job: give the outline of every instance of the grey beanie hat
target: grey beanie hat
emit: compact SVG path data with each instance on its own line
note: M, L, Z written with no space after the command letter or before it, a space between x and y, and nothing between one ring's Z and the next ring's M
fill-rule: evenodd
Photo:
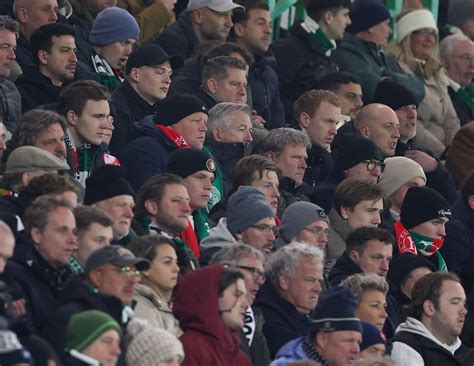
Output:
M94 21L89 37L89 41L91 45L100 46L105 46L113 43L130 39L138 40L140 32L139 25L133 16L125 10L118 7L111 7L103 10L99 13Z
M426 176L421 166L413 160L405 157L391 157L384 160L385 168L380 179L379 184L386 196L389 197L403 185L411 179L416 177L420 177L426 181Z
M319 206L310 202L300 201L301 202L296 202L289 205L284 212L279 230L279 236L275 244L276 249L290 243L292 239L300 233L304 228L317 221L326 221L329 225L329 218L323 209Z
M228 201L227 208L227 227L229 231L234 237L264 218L270 217L274 217L275 215L270 205L266 201L265 195L257 189L249 186L244 186L231 195Z

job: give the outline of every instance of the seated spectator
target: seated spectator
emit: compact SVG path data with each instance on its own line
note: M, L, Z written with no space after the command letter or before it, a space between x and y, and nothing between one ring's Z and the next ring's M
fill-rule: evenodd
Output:
M4 92L0 96L0 102L2 106L0 110L0 119L4 124L5 128L12 133L14 132L16 120L21 116L21 97L15 85L9 79L16 55L17 38L19 34L19 24L7 15L2 15L0 18L0 43L6 46L2 53L0 71L0 86Z
M110 146L111 151L116 155L120 157L127 144L132 138L133 124L149 115L154 114L156 104L166 97L171 81L170 77L173 71L179 64L174 57L167 55L159 46L153 45L145 45L137 48L131 53L126 65L125 73L126 75L125 80L112 94L112 103L115 108L113 115L114 119L114 130Z
M155 116L147 117L135 125L138 136L128 144L123 154L122 162L127 167L128 180L137 191L145 181L152 176L166 171L166 167L170 154L178 148L191 147L202 149L204 145L208 115L207 107L196 97L189 95L171 95L158 104Z
M282 221L279 227L279 234L274 246L278 249L294 241L301 242L315 246L324 251L329 237L329 219L324 210L320 207L312 203L306 202L296 202L288 206L283 215Z
M472 69L472 61L474 57L474 42L464 35L452 35L443 39L440 44L440 55L444 66L448 75L448 91L451 101L462 126L467 123L474 120L474 96L472 91L468 88L472 83L474 76L474 72Z
M457 116L447 91L448 79L438 59L438 30L435 19L430 11L425 9L408 10L397 17L397 39L390 44L389 51L397 60L405 72L417 77L425 83L425 97L420 100L417 111L418 117L417 134L417 143L423 148L430 150L436 158L441 158L451 144L455 134L460 127L460 122Z
M221 171L223 180L225 194L231 190L234 170L236 164L240 159L249 154L251 147L248 145L253 141L252 134L253 129L250 117L251 109L246 104L228 103L219 103L210 109L205 144L216 159Z
M75 314L71 317L68 323L66 337L66 353L64 356L63 362L68 365L80 365L78 364L89 365L100 364L106 366L115 366L121 353L120 346L120 342L123 335L121 327L110 315L98 310L89 310Z
M16 84L20 93L22 99L21 103L23 113L41 105L47 105L55 103L64 84L74 80L77 62L75 36L74 29L69 25L58 23L44 25L38 29L31 35L31 50L37 67L30 67L24 70L22 75L16 80Z
M318 88L319 79L328 72L337 71L337 66L329 57L336 47L335 41L341 39L347 26L351 24L349 13L351 3L347 0L338 0L334 1L320 1L316 2L308 1L304 3L307 15L303 22L295 22L289 31L288 37L273 43L271 49L275 55L279 69L280 89L286 112L287 121L291 120L294 101L306 91Z
M358 303L348 288L335 287L326 291L322 294L311 320L310 332L306 335L293 340L287 343L280 349L271 365L276 366L282 366L287 365L289 361L300 360L314 360L327 365L338 366L353 364L359 355L363 329L361 321L356 317L355 310Z
M14 256L7 263L6 273L13 278L21 287L26 298L27 319L38 331L46 322L46 318L53 314L58 304L59 297L66 285L73 279L74 275L67 265L69 259L75 248L75 219L69 205L66 201L49 196L45 196L36 200L27 210L23 221L27 238L17 245L17 249Z
M407 309L407 320L399 326L393 340L393 348L391 356L398 365L403 366L418 364L426 364L458 365L468 351L459 338L463 327L466 313L465 304L466 299L464 290L457 276L451 273L438 273L428 274L419 280L415 285L412 292L412 301Z
M347 31L337 49L333 52L332 59L341 70L353 73L361 80L364 99L365 104L372 103L375 90L378 83L384 78L390 78L406 86L415 96L417 100L421 100L424 96L423 82L416 77L405 72L398 64L395 58L384 52L392 32L390 25L390 13L386 6L377 0L357 0L352 5L350 14L351 24L347 27Z
M142 319L134 318L127 327L128 348L126 357L127 365L159 366L180 365L185 357L184 353L183 346L179 340L172 334L160 328L153 326Z
M337 125L341 119L341 104L337 96L332 92L325 90L312 90L303 94L295 101L294 108L294 117L300 129L307 134L311 141L312 145L308 153L307 163L308 167L305 173L304 182L310 186L315 187L317 183L323 181L328 177L333 165L333 161L328 151L333 140L337 133Z
M246 310L249 305L246 295L247 291L245 285L243 274L235 269L225 268L221 265L212 265L189 273L180 281L174 293L174 312L179 321L184 333L180 338L184 348L185 356L183 366L211 365L250 366L250 362L246 355L240 350L238 333L244 325L244 318Z
M341 109L342 115L350 118L350 120L354 120L364 103L362 97L363 97L361 83L358 77L348 72L338 71L325 74L327 75L322 76L318 84L318 89L328 90L334 92L337 96L341 104Z
M308 156L307 152L311 145L310 139L305 133L289 128L279 128L271 131L261 142L258 147L256 152L274 162L282 171L279 188L280 194L277 213L280 218L285 210L291 203L298 201L310 201L309 196L313 191L311 187L304 183L303 178L308 165L306 163Z
M471 173L474 162L474 156L470 153L474 148L474 122L469 122L458 131L454 137L452 145L447 153L446 166L453 175L457 186L461 186L465 180Z
M218 250L230 244L240 241L253 247L267 255L271 254L278 229L276 223L273 210L266 201L264 194L255 188L244 186L230 196L227 205L227 216L220 219L217 225L211 229L208 237L203 240L200 244L203 256L200 260L202 264L206 264L212 255Z
M98 209L88 206L78 206L73 211L76 223L77 248L74 254L70 257L69 264L70 268L76 273L83 273L85 264L92 252L105 246L110 245L113 239L113 222L109 215Z
M446 234L445 225L449 220L451 216L450 206L446 201L439 193L428 187L411 187L408 190L403 201L400 214L400 221L395 222L394 227L397 240L398 255L407 252L427 257L437 270L446 272L449 270L440 250L444 243L444 239Z
M241 7L231 1L219 0L209 3L202 2L198 0L193 0L188 3L186 10L181 13L176 22L163 31L154 42L162 47L168 54L178 56L182 62L191 57L194 49L201 43L206 41L219 40L224 41L226 40L233 25L232 20L232 10Z
M252 306L261 286L265 281L265 275L264 268L265 258L262 253L250 246L243 244L234 244L221 249L212 256L211 263L218 263L226 265L236 269L244 275L244 280L247 291L247 299L249 306L246 311L244 321L244 326L240 333L240 347L250 359L253 365L270 365L270 357L267 344L266 339L262 332L262 327L264 323L263 316L260 309Z
M331 269L335 262L343 253L346 249L346 241L350 232L361 227L378 227L381 223L381 216L384 206L384 197L382 189L376 184L353 178L347 178L338 185L334 193L333 206L329 213L330 226L328 242L326 246L326 269L327 273Z
M364 361L370 362L374 362L383 361L386 350L387 339L383 333L377 327L370 323L365 321L361 320L363 330L362 335L362 342L360 345L360 349L359 360Z
M267 280L260 290L255 301L255 306L261 309L264 318L263 333L266 337L271 357L274 358L277 352L281 347L294 338L308 335L310 331L312 322L309 317L318 302L319 296L322 290L323 282L323 264L324 256L322 251L318 248L300 243L293 243L279 249L268 258L266 265Z
M384 278L372 273L362 273L360 274L355 274L348 277L340 283L341 286L348 287L356 298L358 304L356 310L356 315L361 321L365 321L377 327L380 332L383 328L388 316L386 309L387 305L386 297L389 289L388 283Z
M345 133L337 138L337 144L332 147L331 155L334 162L331 172L327 179L317 184L311 197L313 201L322 207L326 212L330 211L333 205L333 199L336 188L345 178L353 178L363 180L374 183L378 183L384 169L384 158L382 153L378 147L371 141L355 133Z
M471 29L474 16L474 11L469 0L456 0L449 3L447 26L449 30L449 33L463 33L472 40L474 40L474 31Z
M89 205L102 211L109 215L113 222L113 243L117 244L121 244L125 246L135 238L135 235L131 229L131 223L134 216L133 210L134 206L134 192L129 183L125 179L126 172L124 168L111 165L107 165L98 169L87 180L84 201L84 205Z

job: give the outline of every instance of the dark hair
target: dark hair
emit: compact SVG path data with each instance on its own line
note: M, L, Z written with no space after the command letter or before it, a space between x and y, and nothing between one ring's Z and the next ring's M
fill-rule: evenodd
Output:
M113 227L113 221L109 215L103 211L91 206L81 205L74 208L73 212L75 217L76 223L76 231L80 232L88 230L92 224L96 223L104 227Z
M423 305L426 300L431 301L436 309L439 310L439 299L441 295L441 289L445 281L452 281L460 283L458 276L453 273L445 272L434 272L423 277L416 282L411 293L412 298L410 303L405 308L406 315L414 318L418 320L421 320L423 313Z
M349 72L339 71L335 72L331 72L323 76L320 80L318 84L318 88L329 90L333 92L337 92L342 85L346 85L352 83L361 85L360 79L355 75Z
M352 177L343 180L336 188L333 200L333 207L340 215L342 206L343 207L353 210L357 204L363 201L377 201L381 199L385 202L386 198L380 186L375 183L373 183L356 178Z
M470 176L467 176L462 185L461 190L462 198L466 203L469 197L469 196L474 195L474 170L468 175Z
M134 241L132 243L129 248L135 256L147 259L151 262L155 259L156 255L156 248L157 248L163 245L169 245L175 248L175 246L172 240L162 235L147 235L138 238Z
M337 12L340 8L344 8L351 9L351 0L304 0L303 3L308 14L312 18L316 21L319 21L325 12L329 10L334 13Z
M106 87L93 80L80 80L63 87L60 93L58 103L58 109L65 117L69 111L73 111L80 117L88 100L99 101L105 100L109 101L111 98L110 94Z
M63 208L71 209L69 203L62 199L57 198L52 195L46 195L38 198L27 208L24 217L23 221L25 228L25 232L29 237L31 234L31 230L34 228L38 228L42 232L43 232L48 223L50 213L59 208L65 207Z
M145 203L147 200L151 200L159 204L163 198L166 186L171 185L184 185L184 179L174 174L168 173L164 173L157 175L153 176L146 180L144 184L140 188L137 193L135 199L135 214L137 218L142 218L148 216L149 214L145 207Z
M235 166L234 170L233 187L235 190L240 186L250 186L253 181L262 179L265 170L274 171L277 175L279 180L281 177L282 171L277 165L270 160L260 155L249 155L239 160Z
M245 7L243 8L237 8L233 10L232 21L235 25L237 23L241 24L246 22L249 18L249 14L250 10L255 9L264 10L269 11L269 7L264 1L260 0L238 0L234 2Z
M226 56L219 56L208 60L208 62L204 65L202 73L202 86L206 86L207 80L211 79L215 79L218 81L224 80L228 75L227 70L232 68L241 70L246 71L248 66L242 61L234 57Z
M220 56L231 56L232 53L236 53L240 54L245 61L249 67L254 64L254 59L250 52L246 49L239 45L231 42L220 44L211 48L207 54L207 60L213 59Z
M374 227L361 227L349 233L349 234L346 240L346 247L348 252L354 250L361 255L362 255L364 251L367 246L369 241L373 240L377 240L386 244L394 246L396 244L394 236L388 231L380 228Z
M70 36L75 37L75 32L73 27L67 24L61 23L53 23L44 25L35 30L31 36L30 41L30 46L33 57L36 63L39 64L38 51L45 51L49 54L51 51L53 43L53 37Z
M219 280L218 291L218 297L221 297L226 289L230 286L237 282L240 279L244 280L244 275L236 269L232 268L228 267L230 268L224 268L224 269L221 273Z

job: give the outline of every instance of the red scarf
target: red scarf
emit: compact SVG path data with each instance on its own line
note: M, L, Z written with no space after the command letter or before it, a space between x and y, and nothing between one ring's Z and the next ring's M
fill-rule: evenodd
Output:
M191 223L189 221L187 229L183 230L179 235L179 236L188 246L192 251L196 257L200 258L200 251L197 237L193 227Z
M412 238L409 233L400 221L396 221L394 225L395 234L396 234L397 245L399 254L407 253L411 253L417 255L418 253L416 246Z
M191 147L184 138L183 136L182 136L176 131L166 126L160 124L156 124L156 128L163 132L165 136L169 139L179 148L187 148Z

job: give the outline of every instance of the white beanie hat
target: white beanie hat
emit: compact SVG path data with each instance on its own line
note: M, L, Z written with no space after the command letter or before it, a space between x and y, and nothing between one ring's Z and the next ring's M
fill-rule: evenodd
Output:
M386 196L389 197L403 185L411 179L416 177L420 177L426 181L427 179L422 167L414 160L404 157L397 157L386 158L384 162L385 164L385 168L380 179L379 184Z
M413 32L422 29L426 28L430 28L434 29L438 31L437 25L432 13L426 9L419 9L410 12L406 14L399 19L397 23L397 38L400 42L407 36Z

